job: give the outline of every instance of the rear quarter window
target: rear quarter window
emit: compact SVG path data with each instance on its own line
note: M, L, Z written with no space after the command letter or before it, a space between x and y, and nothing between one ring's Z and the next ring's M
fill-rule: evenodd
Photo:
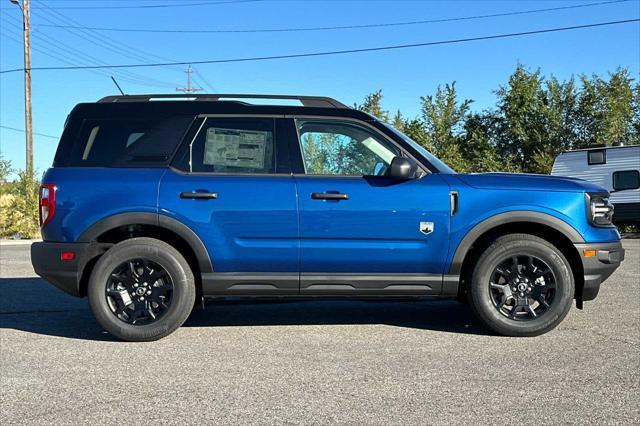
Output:
M55 166L92 167L127 167L136 166L141 167L162 166L168 164L192 121L194 117L188 116L173 116L164 118L144 119L85 119L76 124L78 128L74 136L65 134L75 142L71 143L62 141L57 152Z

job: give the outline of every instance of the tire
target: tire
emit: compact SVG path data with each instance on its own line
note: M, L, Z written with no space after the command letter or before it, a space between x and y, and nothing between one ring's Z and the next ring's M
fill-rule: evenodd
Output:
M560 250L544 239L528 234L511 234L496 239L480 257L473 271L469 291L469 302L476 316L487 328L501 335L521 337L541 335L553 329L563 320L570 310L574 296L575 284L570 265ZM537 280L532 283L534 276Z
M162 241L150 238L133 238L117 244L107 251L97 262L92 272L88 286L88 296L91 309L98 323L107 331L118 339L137 342L157 340L170 334L186 321L195 303L195 283L193 274L186 260L176 249ZM144 287L143 293L138 294L135 290L140 290Z

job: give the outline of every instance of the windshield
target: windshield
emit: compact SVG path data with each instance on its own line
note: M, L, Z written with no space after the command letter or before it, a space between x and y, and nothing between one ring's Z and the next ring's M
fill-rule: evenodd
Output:
M395 134L401 138L421 155L441 173L445 173L452 174L456 173L455 171L428 151L422 146L389 124L383 123L383 125L389 129Z

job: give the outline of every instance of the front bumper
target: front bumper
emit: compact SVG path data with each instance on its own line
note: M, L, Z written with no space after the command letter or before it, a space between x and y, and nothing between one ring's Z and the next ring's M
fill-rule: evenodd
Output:
M595 299L598 294L601 284L619 267L625 256L625 251L620 241L608 243L586 243L574 244L581 258L584 272L584 283L580 300L587 301ZM585 251L595 250L595 256L586 256Z
M72 243L40 242L31 245L31 261L35 271L37 274L65 292L74 296L80 297L84 296L81 286L82 274L87 263L104 252L110 245L94 243ZM60 255L64 252L74 252L76 257L72 260L62 260Z

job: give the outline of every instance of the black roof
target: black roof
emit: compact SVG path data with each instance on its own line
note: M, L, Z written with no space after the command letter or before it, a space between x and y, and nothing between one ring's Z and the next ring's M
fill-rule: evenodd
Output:
M309 115L345 117L369 121L376 119L366 113L350 108L332 98L309 96L268 95L209 94L184 95L144 95L110 96L102 99L95 103L82 103L77 105L70 114L72 118L107 118L128 117L147 118L172 115L225 114L258 115ZM302 105L264 105L247 103L244 99L298 100Z

